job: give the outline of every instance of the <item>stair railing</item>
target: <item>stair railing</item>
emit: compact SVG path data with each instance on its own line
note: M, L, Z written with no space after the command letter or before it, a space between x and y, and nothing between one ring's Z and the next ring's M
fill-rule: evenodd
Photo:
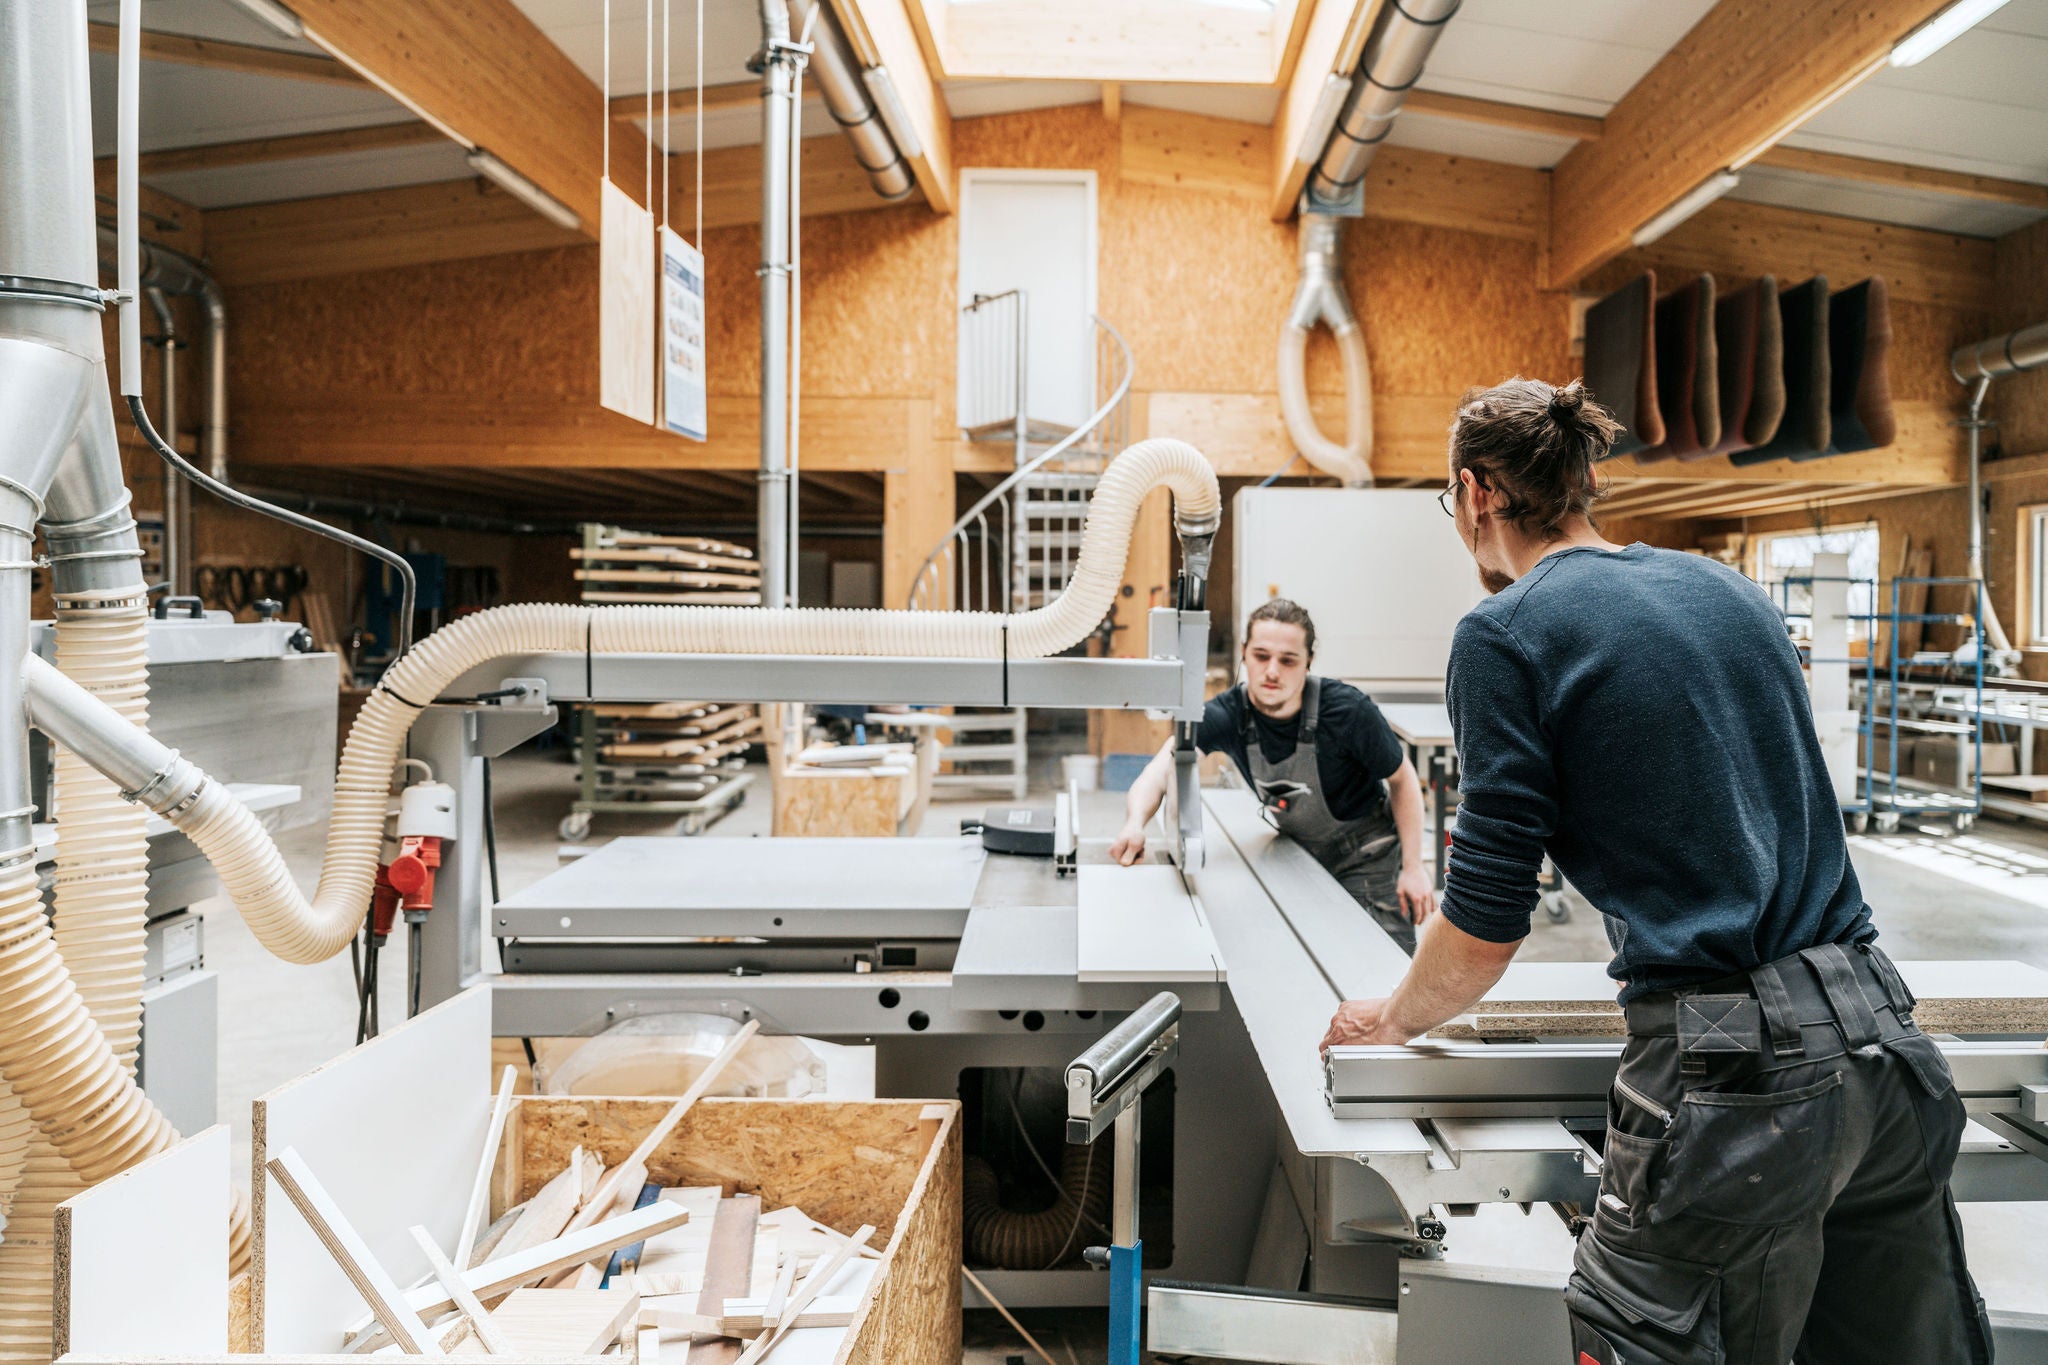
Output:
M1120 334L1102 318L1093 316L1098 350L1097 377L1098 405L1088 418L1041 454L1022 463L964 512L924 561L912 584L907 603L910 610L946 609L945 595L950 588L954 610L1009 610L1014 598L1013 585L1019 559L1013 552L1017 536L1029 530L1018 526L1013 495L1029 477L1054 464L1085 466L1072 472L1098 473L1107 460L1128 443L1129 423L1127 400L1134 376L1133 356ZM1062 546L1062 574L1069 572L1073 558ZM1046 584L1047 597L1063 585ZM1019 403L1019 429L1027 423Z

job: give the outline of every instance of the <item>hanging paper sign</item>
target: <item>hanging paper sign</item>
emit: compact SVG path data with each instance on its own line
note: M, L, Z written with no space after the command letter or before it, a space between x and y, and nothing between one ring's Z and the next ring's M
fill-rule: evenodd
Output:
M701 441L707 439L707 393L705 359L705 292L702 254L667 227L661 228L662 260L662 370L664 385L664 423L670 431Z

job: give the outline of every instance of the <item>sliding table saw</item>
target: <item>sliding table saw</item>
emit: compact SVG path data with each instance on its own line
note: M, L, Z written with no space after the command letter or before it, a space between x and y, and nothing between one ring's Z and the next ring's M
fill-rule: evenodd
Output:
M1564 1359L1562 1285L1573 1247L1567 1221L1597 1195L1605 1091L1619 1056L1619 1040L1482 1041L1316 1052L1339 1000L1388 993L1408 960L1304 850L1269 829L1249 792L1198 789L1191 755L1183 755L1151 862L1118 868L1085 826L1086 803L1059 802L1072 862L986 852L977 839L621 839L487 908L482 893L480 763L547 725L555 701L675 696L1148 708L1186 722L1200 713L1205 614L1154 610L1150 659L1012 661L528 656L463 679L418 722L413 751L456 787L461 834L442 867L440 904L425 929L425 999L488 983L499 1037L589 1037L626 1018L681 1011L760 1019L768 1030L875 1046L877 1095L953 1097L977 1068L1041 1068L1054 1075L1156 992L1180 997L1178 1058L1145 1100L1143 1211L1151 1350L1244 1360L1458 1362ZM2039 1032L1943 1041L1973 1114L1955 1179L1961 1200L2048 1201L2048 1054ZM977 1271L1009 1305L1104 1303L1108 1278L1090 1269ZM1993 1299L2003 1359L2048 1359L2048 1323Z

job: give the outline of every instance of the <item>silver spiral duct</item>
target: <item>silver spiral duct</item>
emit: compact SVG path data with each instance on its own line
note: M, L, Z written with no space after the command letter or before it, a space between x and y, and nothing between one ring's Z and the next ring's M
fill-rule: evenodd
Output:
M1372 159L1426 63L1443 27L1458 10L1461 0L1386 0L1363 50L1362 62L1327 143L1309 178L1306 189L1310 209L1343 205L1364 177Z
M887 107L896 97L883 67L864 70L831 9L812 0L792 0L792 24L799 32L808 23L812 48L809 63L830 114L845 133L877 193L891 202L908 196L916 185L896 139L909 136L902 119L891 119Z
M2048 365L2048 322L2042 322L1958 348L1951 355L1951 372L1959 382L1969 384L2030 370Z

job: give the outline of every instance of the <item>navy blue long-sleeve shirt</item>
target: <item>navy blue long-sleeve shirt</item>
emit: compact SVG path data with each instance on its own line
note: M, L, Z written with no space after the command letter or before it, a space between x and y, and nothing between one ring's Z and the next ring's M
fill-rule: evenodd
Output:
M1638 545L1614 552L1579 547L1551 554L1512 586L1477 606L1457 627L1450 660L1447 697L1461 768L1461 795L1441 912L1451 923L1481 939L1508 943L1528 934L1543 854L1609 919L1618 950L1609 974L1627 983L1621 998L1697 984L1823 943L1870 936L1869 912L1849 861L1840 810L1819 747L1800 664L1777 609L1755 583L1705 558Z

